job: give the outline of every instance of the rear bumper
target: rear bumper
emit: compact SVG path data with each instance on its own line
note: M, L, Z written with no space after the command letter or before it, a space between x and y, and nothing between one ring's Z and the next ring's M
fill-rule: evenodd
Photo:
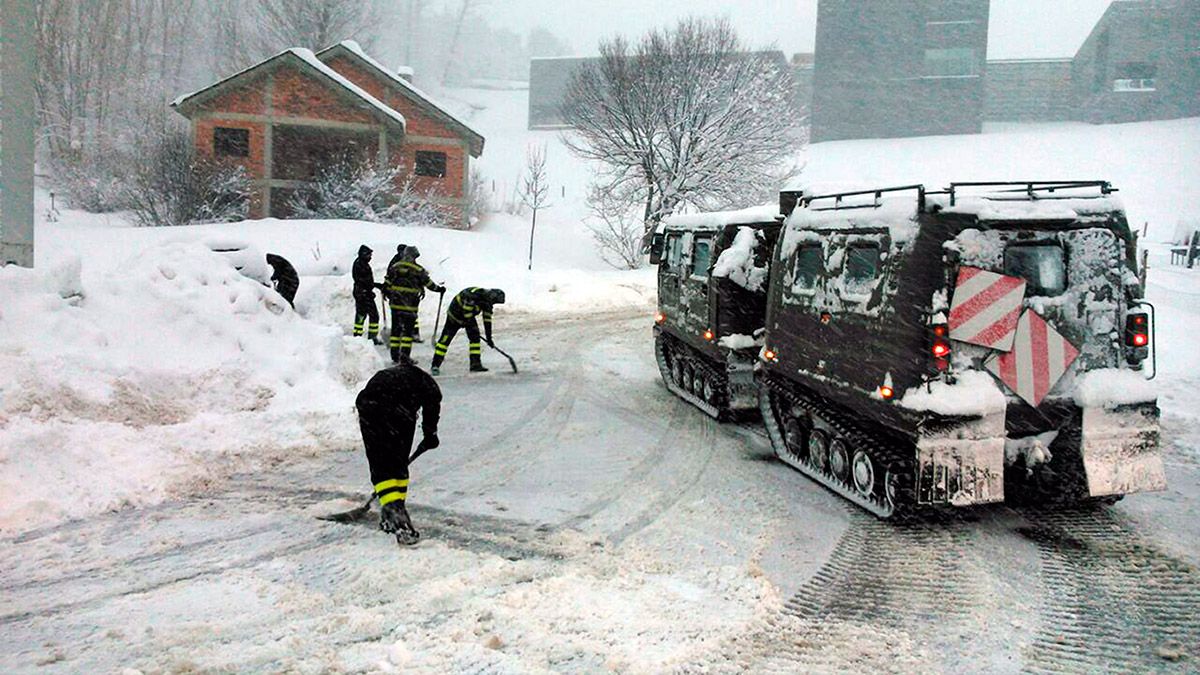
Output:
M916 440L915 494L918 504L963 506L1000 502L1013 497L1025 502L1056 501L1121 495L1166 489L1165 473L1159 446L1159 411L1154 402L1127 406L1078 408L1061 419L1056 438L1047 451L1048 462L1028 467L1020 459L1014 467L1012 456L1006 461L1006 412L997 412L985 417L966 420L931 419L922 424Z

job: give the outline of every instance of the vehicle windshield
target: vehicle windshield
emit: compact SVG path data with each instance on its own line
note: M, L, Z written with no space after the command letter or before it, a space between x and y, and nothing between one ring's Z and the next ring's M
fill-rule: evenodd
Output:
M1033 296L1054 296L1062 294L1067 289L1067 280L1065 254L1063 247L1057 244L1016 244L1008 247L1005 252L1004 265L1005 274L1022 278L1028 282L1027 294Z

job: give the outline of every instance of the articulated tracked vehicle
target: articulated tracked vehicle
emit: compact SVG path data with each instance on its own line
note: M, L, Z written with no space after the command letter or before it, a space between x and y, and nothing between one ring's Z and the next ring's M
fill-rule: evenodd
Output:
M659 265L658 286L659 308L654 331L656 356L662 376L669 390L720 421L758 410L758 392L753 373L763 336L766 313L770 260L783 220L774 206L741 211L671 217L656 232L652 249L652 262Z
M1013 502L1112 500L1129 493L1166 487L1158 443L1158 410L1151 377L1153 308L1143 301L1134 239L1113 189L1103 181L1045 183L955 184L936 193L918 185L831 195L782 194L780 213L788 213L766 263L768 281L764 306L753 372L763 421L777 456L823 485L883 518L915 507ZM708 399L695 373L714 378L743 371L743 352L704 348L723 337L721 295L709 287L707 324L699 294L689 321L671 325L671 313L681 311L682 298L661 294L656 349L669 388L693 402L708 402L718 415L737 408L738 397ZM699 280L696 232L682 234L678 259L692 262L688 279ZM760 224L734 222L714 230L713 241L730 241L729 228L768 232L767 218ZM659 247L671 259L670 234L705 221L667 223ZM672 276L660 265L660 289ZM748 317L738 330L755 325Z

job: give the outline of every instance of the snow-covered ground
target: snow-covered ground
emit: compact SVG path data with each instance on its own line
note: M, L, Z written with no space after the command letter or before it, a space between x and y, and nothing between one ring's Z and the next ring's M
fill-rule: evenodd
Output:
M353 222L256 222L157 230L130 228L121 217L67 213L38 227L38 270L0 269L0 529L3 533L0 668L7 671L229 670L399 672L950 670L1014 671L1038 662L1048 635L1076 639L1037 591L1055 592L1061 552L1032 534L1054 530L1040 515L991 510L974 523L907 530L878 525L770 458L769 447L752 427L715 425L672 397L659 385L647 328L654 298L654 271L612 272L596 255L580 218L590 169L569 157L556 132L525 131L525 91L461 90L445 94L489 140L480 166L496 183L497 201L508 199L529 143L546 143L557 200L539 219L533 271L527 270L527 218L496 214L470 233ZM509 298L497 315L497 342L522 364L514 378L489 351L490 375L468 377L464 344L450 348L441 448L414 467L413 510L430 541L405 552L370 528L317 523L312 515L345 507L367 487L352 400L386 355L348 334L353 312L347 271L361 243L374 247L377 276L398 243L417 244L433 277L451 287L499 286ZM1120 188L1133 223L1149 222L1150 241L1170 236L1177 219L1200 213L1200 124L1194 119L1129 125L1005 125L976 136L829 143L808 148L803 182L826 186L983 179L1108 178ZM1192 516L1200 493L1200 271L1169 267L1165 248L1153 245L1148 293L1158 309L1158 363L1169 492L1129 498L1112 510L1115 527L1190 580L1200 560L1200 526ZM272 291L234 271L209 244L234 241L287 256L303 274L295 313ZM436 297L426 297L421 318L428 338L435 323ZM1123 639L1156 640L1138 624ZM798 591L815 600L803 606L786 601ZM415 350L419 363L432 355L427 342ZM1189 624L1169 635L1194 640Z

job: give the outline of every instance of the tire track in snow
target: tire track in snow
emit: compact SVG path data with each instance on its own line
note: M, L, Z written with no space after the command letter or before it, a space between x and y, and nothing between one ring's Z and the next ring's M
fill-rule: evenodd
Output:
M1022 513L1033 525L1020 531L1036 544L1042 556L1043 574L1047 587L1046 616L1033 644L1026 651L1026 672L1036 673L1116 671L1131 672L1194 672L1195 659L1200 658L1200 570L1152 547L1110 510L1096 506L1049 511L1029 511Z

